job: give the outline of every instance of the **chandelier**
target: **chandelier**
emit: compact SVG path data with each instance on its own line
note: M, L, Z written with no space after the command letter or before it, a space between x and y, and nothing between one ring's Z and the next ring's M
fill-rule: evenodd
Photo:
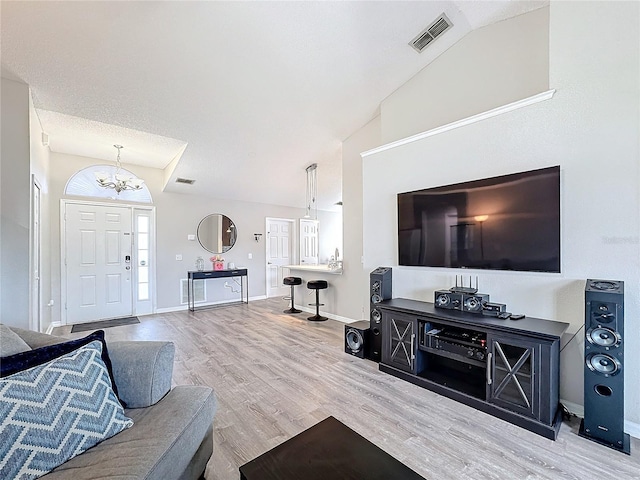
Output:
M118 151L116 162L116 171L111 175L106 172L96 172L95 175L97 182L101 187L114 189L118 194L124 190L141 190L144 180L129 175L121 174L120 151L124 147L121 145L113 145Z

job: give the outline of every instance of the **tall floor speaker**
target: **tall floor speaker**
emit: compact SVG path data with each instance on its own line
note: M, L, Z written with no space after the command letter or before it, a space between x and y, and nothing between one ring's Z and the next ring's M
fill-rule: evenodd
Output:
M624 430L624 281L594 280L590 279L586 281L585 294L585 340L584 377L584 418L580 426L579 435L625 453L630 454L630 437Z
M370 346L368 358L373 361L380 362L382 345L381 311L377 308L377 304L385 300L392 298L392 269L389 267L379 267L370 273L370 339Z

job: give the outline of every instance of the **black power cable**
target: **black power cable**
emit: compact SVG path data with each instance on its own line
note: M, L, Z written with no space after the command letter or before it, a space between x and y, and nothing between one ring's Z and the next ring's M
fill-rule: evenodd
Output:
M584 327L584 323L573 335L567 343L562 347L561 346L560 352L562 352L566 347Z

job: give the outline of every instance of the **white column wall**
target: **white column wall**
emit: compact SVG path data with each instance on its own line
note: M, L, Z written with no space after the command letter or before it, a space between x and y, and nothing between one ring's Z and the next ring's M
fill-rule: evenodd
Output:
M1 82L1 134L0 185L0 321L6 325L29 329L29 247L30 213L30 185L29 90L28 85L2 77Z

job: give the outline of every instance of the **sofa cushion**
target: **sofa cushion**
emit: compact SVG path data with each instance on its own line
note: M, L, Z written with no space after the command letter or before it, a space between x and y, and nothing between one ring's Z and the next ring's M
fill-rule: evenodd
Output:
M124 407L128 406L119 399L117 386L114 379L112 366L104 336L104 330L99 330L83 338L27 350L10 356L2 357L2 362L0 362L0 378L46 363L55 358L59 357L93 341L100 341L102 348L101 358L107 369L112 389Z
M100 478L116 478L124 480L151 480L162 479L197 478L199 474L192 476L184 474L192 468L203 471L214 447L211 432L217 404L213 391L209 387L199 386L176 386L164 398L151 407L125 410L135 423L133 427L107 440L57 468L46 476L46 480L94 480L99 472ZM199 466L193 467L194 454L205 457L200 459ZM203 442L210 442L203 446Z
M125 416L123 408L114 394L106 367L101 357L103 344L98 340L93 341L48 362L10 375L0 379L0 436L3 440L0 446L0 479L31 479L39 477L102 441L133 425L133 421Z
M67 462L48 474L43 480L92 480L96 478L116 478L120 480L151 480L162 479L197 478L204 468L212 452L212 422L216 408L216 401L213 392L209 387L199 386L176 386L158 403L150 407L137 409L127 409L125 413L135 421L134 427L126 430ZM197 475L184 475L193 468Z
M4 325L0 324L0 357L8 356L31 350L31 348L21 337Z

